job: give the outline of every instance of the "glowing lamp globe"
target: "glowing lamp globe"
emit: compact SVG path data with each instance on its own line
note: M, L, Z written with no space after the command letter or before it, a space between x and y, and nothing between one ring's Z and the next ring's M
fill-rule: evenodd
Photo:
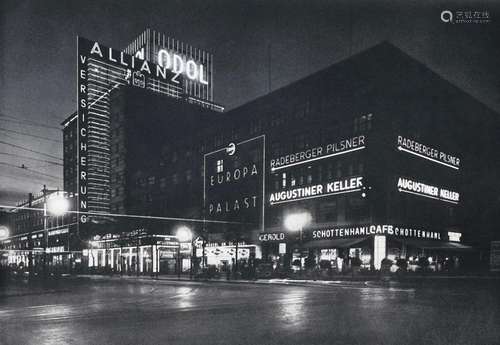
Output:
M9 229L5 226L0 226L0 240L6 239L9 235Z
M310 214L306 212L301 212L303 213L297 213L288 215L285 219L284 224L287 229L291 231L297 231L301 229L308 224L311 220L311 216Z
M178 237L179 242L190 242L192 238L192 234L191 230L187 227L185 226L181 226L183 227L178 228L176 233L177 239Z
M47 199L47 211L53 215L56 216L61 216L68 211L69 207L69 203L67 199L63 196L59 194L57 194Z

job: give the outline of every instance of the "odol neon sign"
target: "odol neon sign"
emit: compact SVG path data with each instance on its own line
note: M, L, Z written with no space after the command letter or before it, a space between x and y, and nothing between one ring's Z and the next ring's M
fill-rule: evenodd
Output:
M158 64L163 67L171 71L176 74L175 78L182 74L186 76L190 79L198 82L205 85L208 85L208 82L204 72L204 68L203 64L198 63L192 59L186 60L186 57L170 52L165 49L161 49L158 53Z

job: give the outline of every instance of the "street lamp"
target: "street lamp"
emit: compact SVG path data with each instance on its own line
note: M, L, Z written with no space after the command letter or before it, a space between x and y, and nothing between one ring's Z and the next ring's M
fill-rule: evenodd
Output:
M186 226L181 226L177 229L176 233L176 236L179 242L177 255L178 265L178 277L179 279L181 274L182 264L180 258L180 247L181 243L185 243L187 242L191 243L193 236L193 234L190 228ZM192 268L192 255L191 253L190 261L191 265L191 270Z
M45 239L44 262L44 272L46 276L47 270L47 261L48 239L48 231L47 222L49 215L49 213L54 216L62 216L67 212L69 208L69 204L68 200L64 196L64 192L59 190L53 191L47 189L44 184L43 192L44 202L44 233ZM48 192L53 192L48 197L46 196Z
M300 245L299 249L300 253L300 269L302 272L302 255L303 233L303 227L310 223L312 218L310 213L306 212L296 213L290 214L285 217L284 223L285 227L290 231L299 231L299 240Z
M7 227L2 225L1 227L0 225L0 240L3 240L8 238L9 237L9 233L10 233L8 228Z

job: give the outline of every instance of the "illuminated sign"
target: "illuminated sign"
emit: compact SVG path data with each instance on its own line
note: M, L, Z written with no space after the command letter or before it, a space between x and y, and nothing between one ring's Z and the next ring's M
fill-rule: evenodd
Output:
M141 88L147 88L156 92L164 92L161 90L181 90L175 83L180 83L172 72L163 67L142 59L97 43L78 36L77 41L78 60L77 67L77 114L77 191L77 198L78 224L89 222L87 212L93 209L91 203L98 204L97 209L102 210L102 200L106 200L109 192L109 183L106 178L107 172L95 172L96 168L92 167L91 160L105 161L109 154L107 147L110 138L105 133L109 127L109 96L112 91L120 87L129 85ZM91 190L92 195L88 197Z
M415 181L401 177L399 177L397 185L399 192L403 192L433 199L458 204L460 195L456 192L446 189L437 187L420 182Z
M355 177L309 186L296 188L284 191L280 191L272 193L269 198L270 205L273 205L295 201L310 199L316 198L361 191L363 184L363 177Z
M181 86L184 96L188 96L212 102L213 100L213 87L214 71L213 69L214 59L213 55L206 51L195 47L152 29L147 29L142 33L124 49L124 52L157 64L165 68L176 76L175 79L182 78Z
M90 41L81 37L78 37L78 43L79 55L85 58L94 59L105 62L118 67L124 68L129 76L132 71L136 78L143 79L146 75L160 80L169 81L176 83L180 83L177 79L178 75L168 71L168 68L148 61L102 45L95 41Z
M448 237L449 241L460 242L462 234L458 232L448 232Z
M285 241L286 237L286 234L283 232L279 232L275 233L260 233L258 237L259 241L264 242L276 242Z
M191 80L196 81L204 85L208 85L207 74L205 68L202 64L197 62L193 59L188 59L185 55L181 55L171 51L165 49L161 49L158 53L157 60L159 65L171 71L175 74L175 78L182 74Z
M443 165L453 169L458 170L460 165L460 159L457 157L433 148L417 142L402 136L397 136L397 149L399 150L430 161Z
M338 142L316 147L302 151L271 159L270 163L271 171L273 172L282 169L306 163L331 157L357 151L365 148L365 136L361 135L358 136L342 140Z
M263 170L265 159L265 137L263 135L236 143L231 143L226 147L204 154L204 213L206 219L223 221L238 222L264 226L264 216L265 178Z
M77 143L78 147L77 152L77 180L78 188L77 209L81 212L88 212L88 200L87 196L88 188L87 166L88 160L88 84L87 82L88 78L87 73L88 53L83 51L85 46L88 41L78 37L77 42L78 59L77 94L77 111L78 115L77 128ZM79 214L79 223L87 223L87 214Z
M315 240L326 239L351 237L375 235L387 235L397 237L432 239L441 240L441 234L438 232L430 231L394 225L384 224L379 225L368 225L350 226L334 228L316 229L311 232L311 239Z

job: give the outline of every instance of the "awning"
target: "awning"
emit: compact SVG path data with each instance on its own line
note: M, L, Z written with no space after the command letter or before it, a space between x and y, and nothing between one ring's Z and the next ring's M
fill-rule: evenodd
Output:
M369 237L364 237L362 238L339 239L323 240L318 240L314 241L314 240L304 243L302 247L305 248L349 248L354 245L369 239Z
M423 249L434 249L438 250L459 251L471 251L475 249L470 246L464 245L460 243L454 242L433 241L425 240L420 240L412 239L404 240L398 239L398 241L403 242L408 245Z

